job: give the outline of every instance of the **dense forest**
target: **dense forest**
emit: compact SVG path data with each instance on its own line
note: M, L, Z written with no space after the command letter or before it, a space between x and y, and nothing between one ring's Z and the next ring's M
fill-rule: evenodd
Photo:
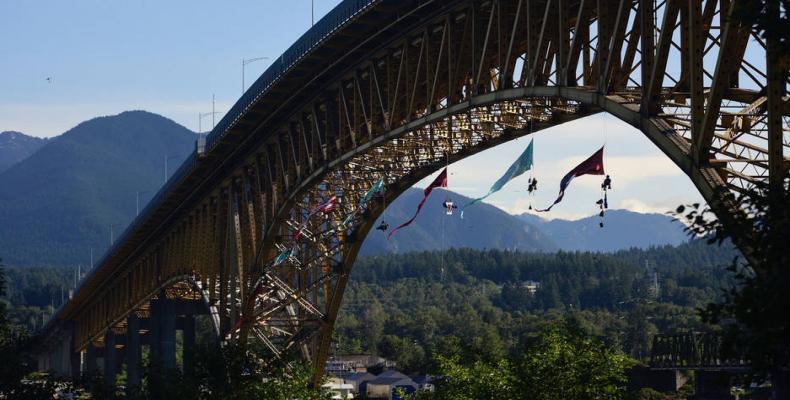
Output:
M728 285L722 268L737 254L730 247L711 247L700 240L676 247L666 246L643 250L635 249L613 253L568 252L542 253L461 249L366 257L357 259L336 326L334 353L375 353L395 360L404 372L429 372L435 368L435 356L450 347L465 348L476 357L494 359L505 356L519 348L527 336L571 316L582 323L586 330L637 359L646 359L653 334L708 329L701 323L696 309L717 298L722 288ZM67 268L7 268L8 292L3 300L10 305L8 319L32 331L41 326L43 313L47 318L66 298L73 283L75 271Z
M361 258L355 265L336 327L336 353L374 352L397 361L400 369L410 372L426 372L432 370L435 353L452 343L457 343L479 357L495 359L518 349L527 336L570 315L583 323L588 331L637 359L647 359L653 334L710 329L702 324L697 314L698 308L717 298L721 288L728 286L723 269L737 253L729 247L715 247L696 241L676 247L667 246L642 250L635 249L608 254L581 252L529 253L494 250L480 251L466 249Z

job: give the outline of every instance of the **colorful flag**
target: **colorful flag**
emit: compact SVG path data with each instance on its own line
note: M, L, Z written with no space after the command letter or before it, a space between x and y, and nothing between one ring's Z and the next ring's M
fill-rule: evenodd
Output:
M344 226L351 222L353 217L359 210L363 209L373 196L378 192L383 192L383 178L379 178L363 196L360 200L356 208L351 212L347 214L347 215L341 223L342 226Z
M511 180L521 175L532 168L533 162L533 141L530 141L529 145L512 165L508 169L502 177L494 183L486 195L472 200L466 204L461 209L461 216L463 219L464 210L469 207L480 202L492 194L500 190Z
M284 250L276 256L272 263L272 266L276 266L280 264L290 257L292 253L293 248L289 248Z
M332 211L337 204L337 200L335 195L333 195L328 198L320 203L315 207L311 211L308 218L318 213L327 213Z
M333 195L328 198L317 205L310 211L307 217L304 222L300 225L299 229L295 232L292 237L292 242L296 242L301 236L303 231L306 227L309 220L315 215L319 213L328 213L334 210L337 204L336 196Z
M445 168L437 177L431 184L424 189L424 196L418 205L417 209L413 217L407 221L392 230L388 235L388 239L392 237L398 230L411 224L415 220L417 216L420 212L425 202L430 194L434 188L441 187L447 187L448 183L447 174L447 168Z
M578 165L564 176L561 181L559 195L552 205L545 209L535 211L542 212L549 211L551 208L562 200L566 189L574 178L583 175L604 175L603 156L604 146L586 160Z

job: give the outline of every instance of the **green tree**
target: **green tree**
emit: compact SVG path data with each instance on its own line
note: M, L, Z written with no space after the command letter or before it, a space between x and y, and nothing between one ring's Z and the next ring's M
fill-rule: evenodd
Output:
M518 384L518 392L526 394L526 398L539 400L586 399L620 399L625 395L625 369L631 365L632 361L620 352L609 347L599 340L587 335L574 320L566 320L563 324L548 327L530 341L524 352L516 361L514 375Z
M739 240L739 244L748 257L746 262L736 256L729 268L737 283L724 292L721 300L707 305L700 313L706 322L724 325L724 356L745 357L756 372L768 374L790 366L790 290L790 252L787 247L790 236L790 192L785 189L773 192L763 185L758 185L740 196L737 200L743 213L733 213L734 223L725 227L720 220L713 218L711 210L698 204L677 207L676 214L684 217L690 222L689 233L696 236L707 235L711 243L726 243L730 240Z
M620 352L609 347L599 340L586 334L575 320L569 319L560 324L549 326L531 338L522 353L513 357L490 361L480 360L466 363L457 350L447 356L441 355L437 356L439 372L443 377L434 394L418 393L412 399L467 399L471 400L500 399L556 400L575 399L583 400L604 399L621 399L625 397L625 370L634 362Z

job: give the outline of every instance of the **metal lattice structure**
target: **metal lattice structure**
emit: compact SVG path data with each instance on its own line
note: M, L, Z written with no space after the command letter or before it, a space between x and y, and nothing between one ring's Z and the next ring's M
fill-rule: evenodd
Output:
M650 359L650 365L652 369L666 369L670 370L683 369L747 370L749 366L741 359L722 355L722 337L716 334L708 333L687 333L674 335L654 335Z
M440 167L509 140L599 112L607 112L637 128L687 174L720 219L728 224L740 210L730 195L762 182L785 191L790 152L787 55L775 54L776 43L765 43L750 26L743 26L731 14L746 0L666 1L642 0L385 0L344 1L291 47L248 91L133 225L56 316L61 326L73 326L73 348L79 352L109 329L123 327L127 314L146 309L150 299L175 282L191 281L210 305L220 334L225 340L253 340L268 348L274 360L294 351L319 366L327 359L336 316L354 260L364 239L383 207L379 201L359 207L360 199L375 181L383 177L389 201ZM339 202L334 211L308 217L311 207L334 194ZM293 251L285 262L273 266L272 259L293 244ZM352 221L341 223L352 212Z

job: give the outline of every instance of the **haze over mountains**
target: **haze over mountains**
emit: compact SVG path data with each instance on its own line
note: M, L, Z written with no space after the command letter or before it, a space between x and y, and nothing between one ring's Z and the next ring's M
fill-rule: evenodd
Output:
M132 111L113 116L96 118L82 123L62 135L46 140L14 135L12 141L31 145L0 147L0 159L12 159L10 155L25 153L3 149L26 149L31 152L0 174L0 256L9 265L87 265L90 261L90 249L97 261L110 244L110 225L116 238L136 214L136 193L141 190L141 209L164 182L164 159L169 158L168 173L172 174L194 147L195 133L162 116L142 111ZM618 210L608 212L605 229L597 227L597 217L575 221L543 220L533 215L514 216L484 202L468 210L462 220L458 211L452 216L445 216L441 203L450 197L459 206L468 201L467 197L446 190L436 190L430 197L417 221L388 240L382 231L371 231L360 252L367 255L460 247L506 249L528 251L584 250L609 251L633 247L683 243L686 239L681 226L666 216L642 214ZM411 217L422 195L420 189L410 189L390 204L382 217L392 228ZM42 145L36 152L35 143Z
M47 143L46 139L28 136L20 132L12 131L0 132L0 174L13 165L18 163L31 155Z

